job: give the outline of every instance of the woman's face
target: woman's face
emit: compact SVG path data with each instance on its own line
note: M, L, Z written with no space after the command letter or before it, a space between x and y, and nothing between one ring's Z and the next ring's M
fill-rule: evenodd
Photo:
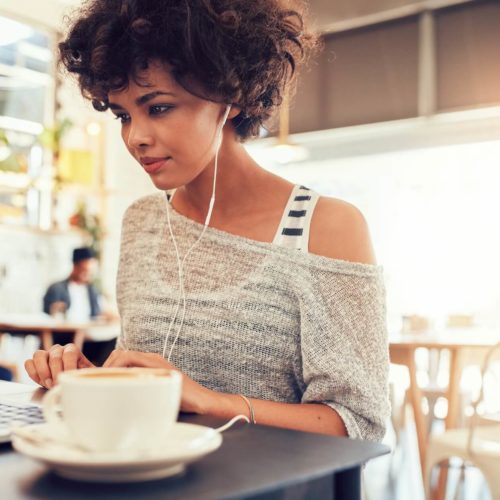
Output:
M140 86L131 78L127 90L112 92L108 95L110 108L120 121L122 138L129 151L149 175L157 188L164 190L188 184L213 163L217 144L217 131L223 118L225 109L224 105L201 99L189 93L180 86L171 75L166 66L159 63L151 63L146 71L140 74Z

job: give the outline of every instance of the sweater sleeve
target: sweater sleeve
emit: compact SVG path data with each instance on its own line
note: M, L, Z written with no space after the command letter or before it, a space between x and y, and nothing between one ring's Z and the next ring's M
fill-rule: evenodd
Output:
M301 345L303 380L306 387L302 399L303 403L319 402L328 405L340 415L346 427L349 437L377 441L382 440L390 410L388 394L388 378L389 362L385 312L385 291L380 268L361 264L353 264L353 269L360 271L346 274L324 269L309 269L312 275L307 288L303 290L301 304Z

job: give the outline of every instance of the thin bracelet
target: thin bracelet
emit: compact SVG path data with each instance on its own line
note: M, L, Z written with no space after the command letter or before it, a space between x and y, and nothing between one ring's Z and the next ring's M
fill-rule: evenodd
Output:
M257 423L255 419L254 409L249 399L245 396L241 394L238 395L244 400L247 405L249 409L250 417L250 421L252 424L256 424Z

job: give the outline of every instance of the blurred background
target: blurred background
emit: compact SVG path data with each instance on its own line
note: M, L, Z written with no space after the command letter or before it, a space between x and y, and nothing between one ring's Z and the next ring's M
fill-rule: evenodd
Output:
M466 425L481 385L480 367L488 347L500 340L500 6L499 0L309 0L309 20L323 38L324 50L301 71L297 95L283 105L272 131L263 130L260 138L246 144L251 154L267 169L326 195L342 198L358 206L368 220L378 260L386 276L389 335L391 339L393 420L385 440L395 448L392 455L367 466L365 477L368 498L424 499L425 454L431 451L432 434ZM133 200L155 191L150 180L127 154L119 135L119 124L109 115L95 112L80 96L73 82L56 71L55 46L64 31L64 18L79 0L0 0L0 332L0 361L18 380L26 381L21 364L44 338L50 344L58 319L42 314L42 300L48 286L72 272L71 253L75 247L91 247L99 264L94 276L109 327L92 334L92 327L71 330L84 342L93 340L108 345L116 334L115 278L117 267L122 213ZM488 499L491 487L480 468L451 462L432 476L440 497ZM456 384L456 419L450 416L450 386ZM419 430L418 420L425 420L425 431Z

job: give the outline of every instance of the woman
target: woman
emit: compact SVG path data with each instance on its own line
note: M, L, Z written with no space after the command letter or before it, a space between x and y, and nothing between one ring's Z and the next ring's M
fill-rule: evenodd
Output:
M382 274L375 262L365 221L357 209L341 200L325 198L263 170L247 153L241 142L255 135L280 103L285 89L290 87L295 68L315 40L304 32L300 13L285 9L279 0L197 0L171 1L91 0L77 16L66 39L60 46L63 64L77 76L81 90L99 111L110 109L121 122L123 142L161 193L137 200L124 216L117 290L122 330L116 349L103 366L174 367L183 373L182 410L226 418L245 413L262 424L374 440L383 438L388 411L387 380L388 363ZM91 366L79 350L72 344L38 352L25 364L29 375L38 383L50 388L62 370Z

